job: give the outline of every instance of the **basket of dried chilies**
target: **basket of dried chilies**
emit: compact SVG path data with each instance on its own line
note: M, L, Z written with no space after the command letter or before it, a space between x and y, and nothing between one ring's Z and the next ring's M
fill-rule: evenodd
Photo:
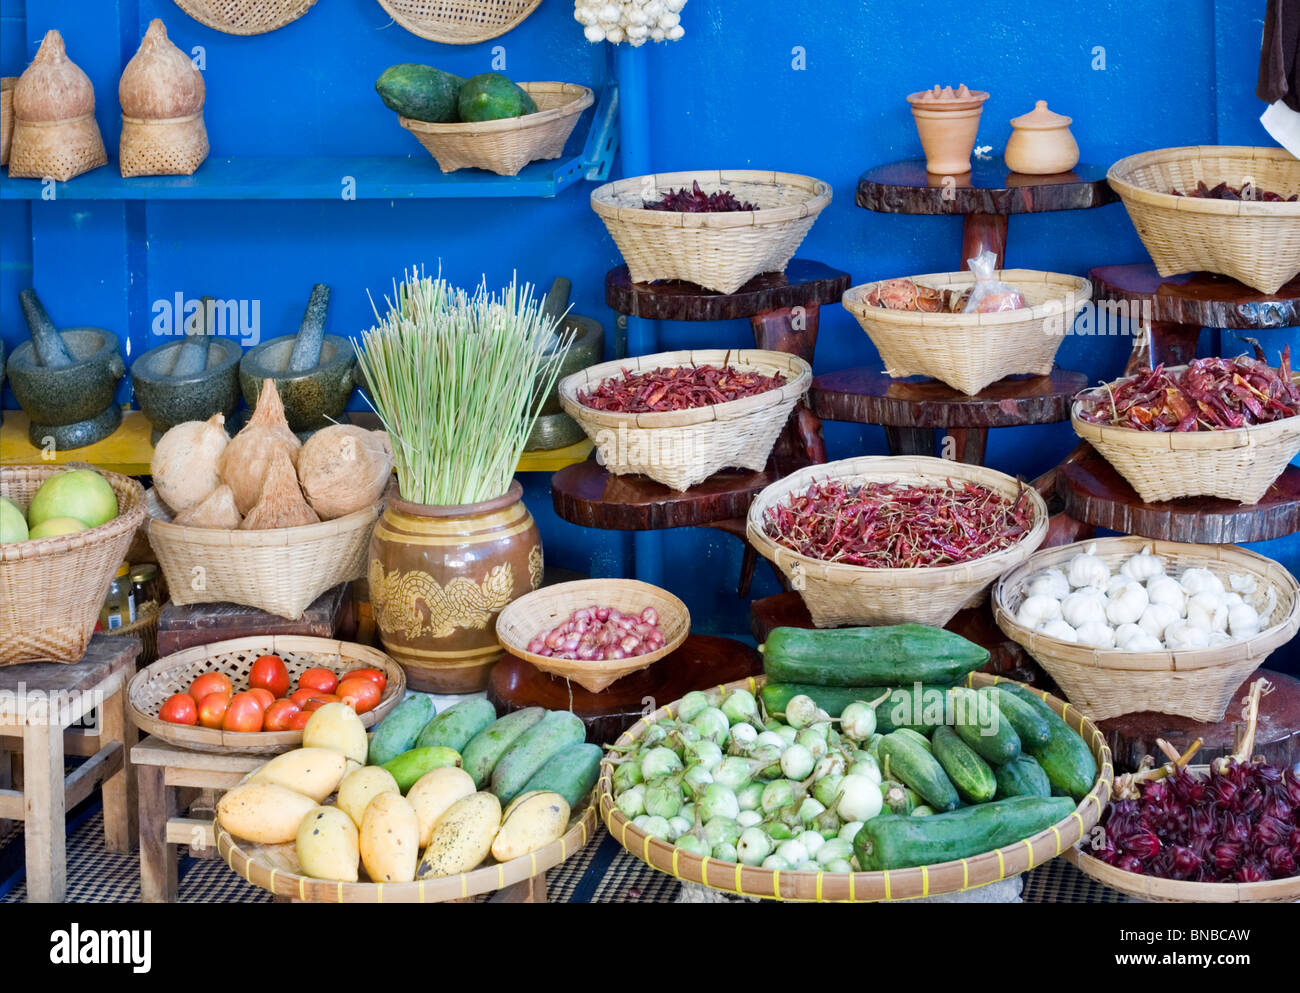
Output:
M1086 391L1076 399L1071 418L1076 433L1095 447L1133 487L1145 503L1191 496L1210 496L1256 504L1300 450L1300 387L1293 381L1288 345L1282 352L1280 369L1273 369L1260 357L1200 358L1186 366L1164 367Z

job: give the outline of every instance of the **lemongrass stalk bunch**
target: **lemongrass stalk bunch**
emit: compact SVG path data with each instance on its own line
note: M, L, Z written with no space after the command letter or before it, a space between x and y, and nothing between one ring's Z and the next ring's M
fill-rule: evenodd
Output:
M551 393L571 340L558 342L559 319L547 319L531 284L513 281L498 293L488 293L485 278L472 295L438 278L428 278L421 269L408 271L386 299L383 315L371 300L377 323L354 344L367 387L362 394L381 419L391 439L401 499L424 505L460 506L496 498L506 494L543 399Z

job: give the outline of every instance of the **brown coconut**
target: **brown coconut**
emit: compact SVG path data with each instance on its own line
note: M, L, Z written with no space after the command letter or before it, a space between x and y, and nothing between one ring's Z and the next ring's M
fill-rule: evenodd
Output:
M381 499L392 474L394 458L387 434L382 431L371 431L352 425L331 425L315 433L304 445L299 455L297 467L300 481L308 502L324 521L334 519L374 505Z
M289 427L282 402L272 379L266 378L255 409L245 426L231 441L222 454L219 467L221 481L230 486L239 512L246 516L260 499L267 472L277 451L283 450L295 466L302 444Z
M205 90L203 76L193 65L190 57L169 40L166 29L161 19L154 18L151 23L137 51L126 66L120 79L118 93L123 114L139 119L162 120L189 116L200 111L204 106Z
M260 530L293 527L317 523L321 520L304 499L293 464L286 450L282 447L276 447L273 451L259 500L246 516L240 527L245 530Z
M234 498L229 486L223 484L219 486L200 503L176 515L173 520L174 524L185 526L213 529L233 530L239 527L242 519L235 505Z
M47 122L67 120L94 113L94 93L92 84L85 72L68 58L63 38L57 30L50 30L46 34L34 59L20 77L14 92L14 113L17 120L31 122Z

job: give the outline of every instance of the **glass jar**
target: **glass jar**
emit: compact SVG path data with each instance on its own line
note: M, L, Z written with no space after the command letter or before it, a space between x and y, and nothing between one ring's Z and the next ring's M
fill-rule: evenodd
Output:
M144 612L147 604L152 604L154 610L158 607L161 599L158 567L153 564L140 564L130 570L130 578L135 608L138 614Z
M100 624L103 630L114 630L134 622L136 618L135 602L130 577L130 566L124 562L117 571L109 587L100 615Z

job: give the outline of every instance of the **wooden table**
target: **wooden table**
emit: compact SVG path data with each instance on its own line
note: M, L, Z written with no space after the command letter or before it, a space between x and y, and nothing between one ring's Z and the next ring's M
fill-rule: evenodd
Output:
M856 197L858 206L879 212L919 215L964 215L960 269L967 269L966 260L987 249L996 252L998 269L1004 266L1009 215L1095 208L1119 200L1106 180L1107 167L1079 164L1069 173L1045 176L1034 176L1010 172L1001 157L973 158L970 172L956 177L928 173L923 157L895 162L868 169L859 179Z
M0 818L23 821L28 901L40 903L60 903L66 895L65 814L102 784L105 842L110 851L127 852L134 846L136 819L135 775L126 753L137 734L127 715L125 692L140 646L138 639L95 635L82 661L74 664L32 663L0 668ZM93 731L67 730L92 711L98 714L98 729ZM22 758L22 789L12 788L14 757ZM85 761L65 776L65 754L84 756Z
M162 657L191 647L239 637L281 635L295 635L350 640L356 628L350 584L344 583L325 592L308 606L301 619L291 620L248 606L226 603L179 605L170 602L163 607L158 622L158 655Z
M1048 376L1010 376L971 396L928 377L891 378L883 372L862 366L816 377L810 395L810 408L822 419L884 426L891 455L936 455L936 428L944 432L939 451L946 458L983 465L989 428L1051 423L1068 420L1072 398L1089 384L1085 374L1056 368Z

